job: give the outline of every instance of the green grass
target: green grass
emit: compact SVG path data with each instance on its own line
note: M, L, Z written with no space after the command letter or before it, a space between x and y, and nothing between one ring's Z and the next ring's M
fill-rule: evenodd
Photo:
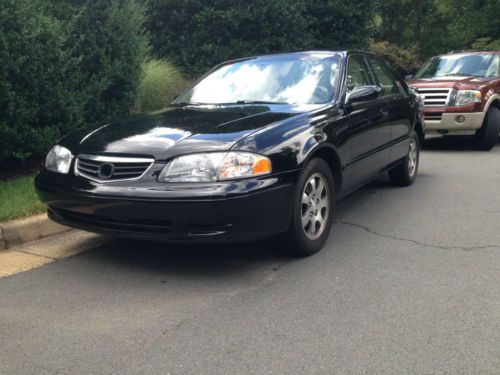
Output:
M45 206L40 202L35 192L33 176L27 176L25 177L19 177L4 181L0 181L0 222L22 217L28 216L43 212L45 210Z

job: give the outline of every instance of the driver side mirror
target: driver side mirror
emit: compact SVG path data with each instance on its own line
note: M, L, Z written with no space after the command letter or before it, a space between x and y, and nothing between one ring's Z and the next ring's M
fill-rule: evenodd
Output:
M353 104L351 103L366 101L375 99L379 96L382 89L378 86L372 85L366 85L364 86L359 86L349 93L346 96L345 104Z

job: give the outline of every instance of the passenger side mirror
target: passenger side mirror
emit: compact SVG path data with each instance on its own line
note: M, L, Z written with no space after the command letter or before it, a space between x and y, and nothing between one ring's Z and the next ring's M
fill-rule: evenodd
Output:
M378 86L372 85L367 85L363 86L359 86L349 93L348 93L346 97L345 104L351 104L357 102L366 101L376 99L379 95L382 89Z
M407 75L404 77L405 81L411 80L413 77L413 75L409 74L411 75Z

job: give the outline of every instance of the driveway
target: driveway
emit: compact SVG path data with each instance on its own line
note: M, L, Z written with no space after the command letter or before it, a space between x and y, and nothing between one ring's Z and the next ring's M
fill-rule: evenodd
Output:
M332 233L323 251L307 259L292 259L282 255L278 242L233 246L187 247L116 240L104 247L27 272L0 279L0 374L86 374L201 373L205 374L264 373L345 373L390 374L413 373L452 374L479 373L492 374L500 372L500 143L491 153L468 150L461 141L436 138L428 140L416 184L409 188L392 188L384 177L338 203Z

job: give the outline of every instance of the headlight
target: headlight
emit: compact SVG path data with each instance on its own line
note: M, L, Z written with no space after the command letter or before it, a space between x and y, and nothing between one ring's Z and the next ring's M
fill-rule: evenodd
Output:
M456 93L455 100L453 101L452 102L454 106L461 106L466 105L472 103L477 103L481 102L481 92L478 90L457 90Z
M166 165L158 177L158 181L163 182L213 182L223 180L227 180L257 176L271 173L271 161L266 157L261 155L245 152L231 152L227 153L214 153L196 154L181 156L173 160Z
M69 172L70 167L73 156L71 153L71 151L64 147L57 145L55 145L47 155L45 165L48 170L55 172L66 174Z

